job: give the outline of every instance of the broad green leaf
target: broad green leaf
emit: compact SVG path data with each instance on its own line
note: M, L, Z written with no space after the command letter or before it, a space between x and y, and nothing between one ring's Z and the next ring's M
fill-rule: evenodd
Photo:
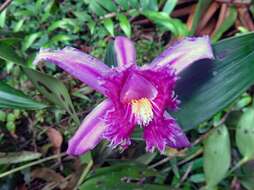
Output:
M235 108L239 110L243 109L245 107L251 103L252 101L252 100L251 96L247 94L248 95L243 96L236 104Z
M30 110L42 109L48 106L45 105L35 101L20 91L13 88L1 81L0 82L0 108L4 108L21 109L32 109Z
M128 10L129 7L128 2L129 1L123 0L115 0L115 2L121 6L124 10Z
M6 61L12 62L17 64L21 64L22 65L24 61L23 59L18 56L15 52L14 48L7 43L6 40L0 40L0 59L2 59Z
M136 159L136 162L146 165L147 165L151 162L152 162L155 157L157 156L157 152L152 152L154 153L146 153Z
M229 10L229 14L225 19L218 30L212 35L212 41L215 42L219 40L223 34L225 32L234 24L237 17L237 11L235 7L230 7Z
M177 4L177 0L167 0L164 6L162 11L170 15L171 13L174 9Z
M98 5L99 4L104 8L110 12L114 12L117 11L117 7L116 6L112 0L106 0L100 1L102 0L97 0Z
M112 36L114 36L114 24L111 18L107 18L103 20L103 23L106 29L110 34Z
M22 50L24 51L28 49L43 33L41 32L38 32L31 34L25 37L24 41L22 45Z
M248 190L253 190L254 189L254 185L253 176L246 176L245 178L241 179L240 180L240 181L244 188L246 188Z
M93 13L94 13L98 16L104 16L107 12L97 3L98 2L94 0L89 3L89 7Z
M194 183L203 183L205 181L205 177L203 173L199 173L197 174L191 175L189 178L190 181Z
M73 39L69 36L71 35L62 34L58 34L54 36L53 36L49 42L42 46L45 48L50 47L51 47L51 46L56 44L60 42L68 42Z
M4 153L1 153L0 151L0 165L5 164L13 164L23 162L29 161L37 159L41 157L41 153L27 151L23 151L21 152Z
M126 36L131 37L131 26L129 22L127 17L126 16L122 14L118 14L118 18L120 23L119 23L121 28L124 32Z
M130 5L132 8L136 8L137 9L139 5L139 1L137 0L130 0L128 1Z
M81 165L82 164L88 164L90 161L94 160L92 158L91 152L90 151L80 156Z
M105 61L103 62L111 67L116 67L117 65L117 61L115 55L114 48L114 44L115 43L112 42L108 43L105 56L104 60Z
M89 23L87 24L91 34L94 34L96 23L95 22L91 20L92 21L87 22Z
M3 44L9 46L8 48L12 47L11 48L13 47L11 46L15 47L19 46L21 41L22 41L22 38L16 37L6 37L8 38L4 38L0 39L0 44Z
M71 116L76 123L79 124L79 120L74 109L71 99L68 92L66 88L62 82L50 76L45 74L29 68L23 67L24 72L25 72L39 91L49 100L59 106L65 109Z
M197 5L195 11L193 19L191 31L190 32L192 36L195 32L199 22L200 22L201 17L205 10L207 9L211 2L211 0L199 0Z
M75 19L71 19L65 18L54 22L49 26L48 31L49 32L51 32L59 28L74 32L77 32L78 30L77 23Z
M164 12L148 11L144 11L143 14L147 18L160 26L162 26L170 31L176 36L185 36L189 33L186 25L179 20L178 19L174 19L170 18L168 14Z
M158 11L158 4L157 0L149 0L148 8L149 10Z
M212 64L212 68L210 70L211 75L210 75L208 80L197 88L190 91L186 90L187 99L181 101L180 109L176 112L172 113L177 119L177 120L185 130L193 128L202 122L210 118L215 114L223 109L231 103L251 86L254 82L254 33L250 33L242 36L227 39L219 42L212 47L215 55L215 59ZM193 77L189 79L188 85L198 83L193 75ZM188 89L186 85L181 87ZM197 76L201 74L200 71ZM179 96L181 100L180 94Z
M253 159L254 157L254 115L254 109L252 108L248 108L243 114L240 119L240 120L236 129L236 143L239 150L246 160Z
M21 30L26 19L24 18L20 20L15 24L15 26L13 30L15 32L19 32Z
M209 135L209 136L204 143L204 169L205 177L208 188L209 189L215 187L225 176L230 166L231 157L230 152L230 143L229 134L227 129L224 125L218 127L212 131Z
M148 169L143 165L141 165L133 163L128 163L130 164L120 164L108 167L98 169L89 176L87 180L81 185L80 190L87 190L85 189L94 190L131 190L129 189L145 190L149 189L150 190L169 190L171 189L167 186L160 185L146 184L141 184L129 182L125 181L128 179L141 179L145 177L153 176L158 175L152 170Z
M4 11L0 13L0 28L4 28L6 20L6 15L7 9L4 10Z
M158 9L158 7L157 0L140 0L140 5L142 10L144 11L148 10L153 11L157 11Z
M112 176L108 175L110 176L103 176L99 177L93 181L90 180L86 183L82 185L81 184L80 190L88 190L86 189L93 190L134 190L175 190L172 188L170 188L166 185L145 184L138 183L124 182L113 184L111 182L107 182L111 180L110 177ZM104 179L106 180L103 180Z

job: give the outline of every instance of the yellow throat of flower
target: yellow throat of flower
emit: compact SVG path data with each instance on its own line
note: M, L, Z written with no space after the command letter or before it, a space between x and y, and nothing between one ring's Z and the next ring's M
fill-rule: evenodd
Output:
M143 98L136 100L132 100L131 102L132 108L132 112L135 116L137 119L138 124L145 126L147 126L153 118L152 104L151 103L147 98Z

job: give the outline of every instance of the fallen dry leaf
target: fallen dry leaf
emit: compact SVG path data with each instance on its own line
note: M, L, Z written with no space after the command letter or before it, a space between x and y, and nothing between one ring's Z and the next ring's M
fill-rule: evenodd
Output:
M62 134L57 130L54 128L49 127L48 129L47 127L47 135L51 143L54 150L58 152L61 152L57 150L60 150L63 140Z

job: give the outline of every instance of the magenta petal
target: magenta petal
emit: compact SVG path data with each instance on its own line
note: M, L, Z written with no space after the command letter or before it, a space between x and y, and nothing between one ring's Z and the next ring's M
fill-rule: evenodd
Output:
M156 147L160 152L164 152L164 151L167 146L170 147L178 149L183 148L190 146L190 143L182 130L179 126L174 119L167 114L168 116L165 118L155 118L153 122L146 127L144 129L144 138L146 142L146 147L147 151L152 152Z
M105 100L100 104L86 117L77 131L74 136L70 139L68 148L67 153L71 155L79 155L84 153L92 149L98 144L101 139L103 133L106 129L106 125L104 120L103 119L105 112L106 112L112 108L112 102L109 100Z
M120 146L123 148L127 148L131 143L130 137L135 128L134 117L132 117L131 108L128 104L126 107L120 107L113 109L105 115L104 119L107 124L107 128L103 134L104 138L111 142L110 145L114 148L118 146Z
M121 36L117 37L116 37L114 44L114 47L116 55L117 60L119 67L127 67L136 64L136 55L135 48L131 40L125 37Z
M130 74L121 90L120 97L121 102L126 103L131 101L132 100L143 98L154 99L157 95L158 91L157 90L153 85L153 84L140 75L135 73L130 73Z
M194 62L198 60L207 58L211 59L215 58L212 51L211 44L210 40L208 36L207 36L202 37L195 38L195 37L190 38L186 38L183 40L177 43L173 46L167 49L160 55L152 61L151 66L154 67L152 66L158 67L156 66L162 67L171 64L174 69L175 69L177 75L177 73L179 73L187 67Z
M96 90L104 94L105 91L100 82L109 71L110 69L109 67L100 61L95 58L76 49L70 47L66 47L66 48L57 51L45 50L41 50L34 61L35 64L41 61L47 61L57 65L75 77L82 81Z

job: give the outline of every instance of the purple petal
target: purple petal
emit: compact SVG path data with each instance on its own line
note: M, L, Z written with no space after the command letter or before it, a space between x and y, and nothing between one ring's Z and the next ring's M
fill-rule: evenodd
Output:
M182 130L178 125L174 119L167 113L168 114L163 116L166 118L154 118L154 121L147 126L144 130L144 138L146 142L146 150L150 152L154 151L155 147L156 148L161 152L165 152L164 151L166 147L167 146L178 149L188 147L190 146L190 143Z
M119 67L128 67L132 65L136 64L136 55L135 48L131 40L125 37L121 36L117 37L116 37L114 44L114 48L116 53L116 56Z
M109 100L105 100L100 104L86 117L77 131L74 136L70 139L68 148L67 153L71 155L79 155L84 153L92 149L98 144L101 139L103 133L106 129L106 125L104 120L102 119L107 111L108 110L112 108L112 102Z
M60 67L64 70L80 80L90 86L94 89L104 94L105 91L100 82L108 72L109 72L110 68L95 58L76 49L70 47L66 47L66 48L57 51L45 50L41 50L34 61L35 65L36 64L41 61L47 61L52 63L55 64Z
M207 58L212 59L214 58L209 37L207 36L203 36L205 37L191 38L186 38L173 46L167 49L159 56L152 61L151 66L160 67L167 66L165 65L171 64L174 69L175 69L176 73L177 74L184 70L187 67L191 64L198 60Z
M130 74L122 88L120 95L120 98L121 102L126 103L131 101L132 100L136 100L142 98L154 99L157 95L158 92L151 82L150 82L140 75L135 73L130 73Z
M175 110L176 109L179 102L175 93L174 90L175 85L177 78L174 71L171 67L159 67L161 68L153 69L149 68L147 69L143 69L141 75L145 78L150 82L151 82L154 87L155 85L158 92L156 98L155 98L151 101L153 105L153 110L155 114L159 115L163 115L166 108L171 108L169 109Z
M124 106L120 107L121 106L116 106L114 110L112 110L105 115L107 116L104 117L108 127L107 128L103 134L104 138L111 142L110 145L114 148L118 146L119 146L125 149L126 148L131 144L131 142L130 138L135 128L135 121L133 116L132 118L131 106L129 105L122 107Z

